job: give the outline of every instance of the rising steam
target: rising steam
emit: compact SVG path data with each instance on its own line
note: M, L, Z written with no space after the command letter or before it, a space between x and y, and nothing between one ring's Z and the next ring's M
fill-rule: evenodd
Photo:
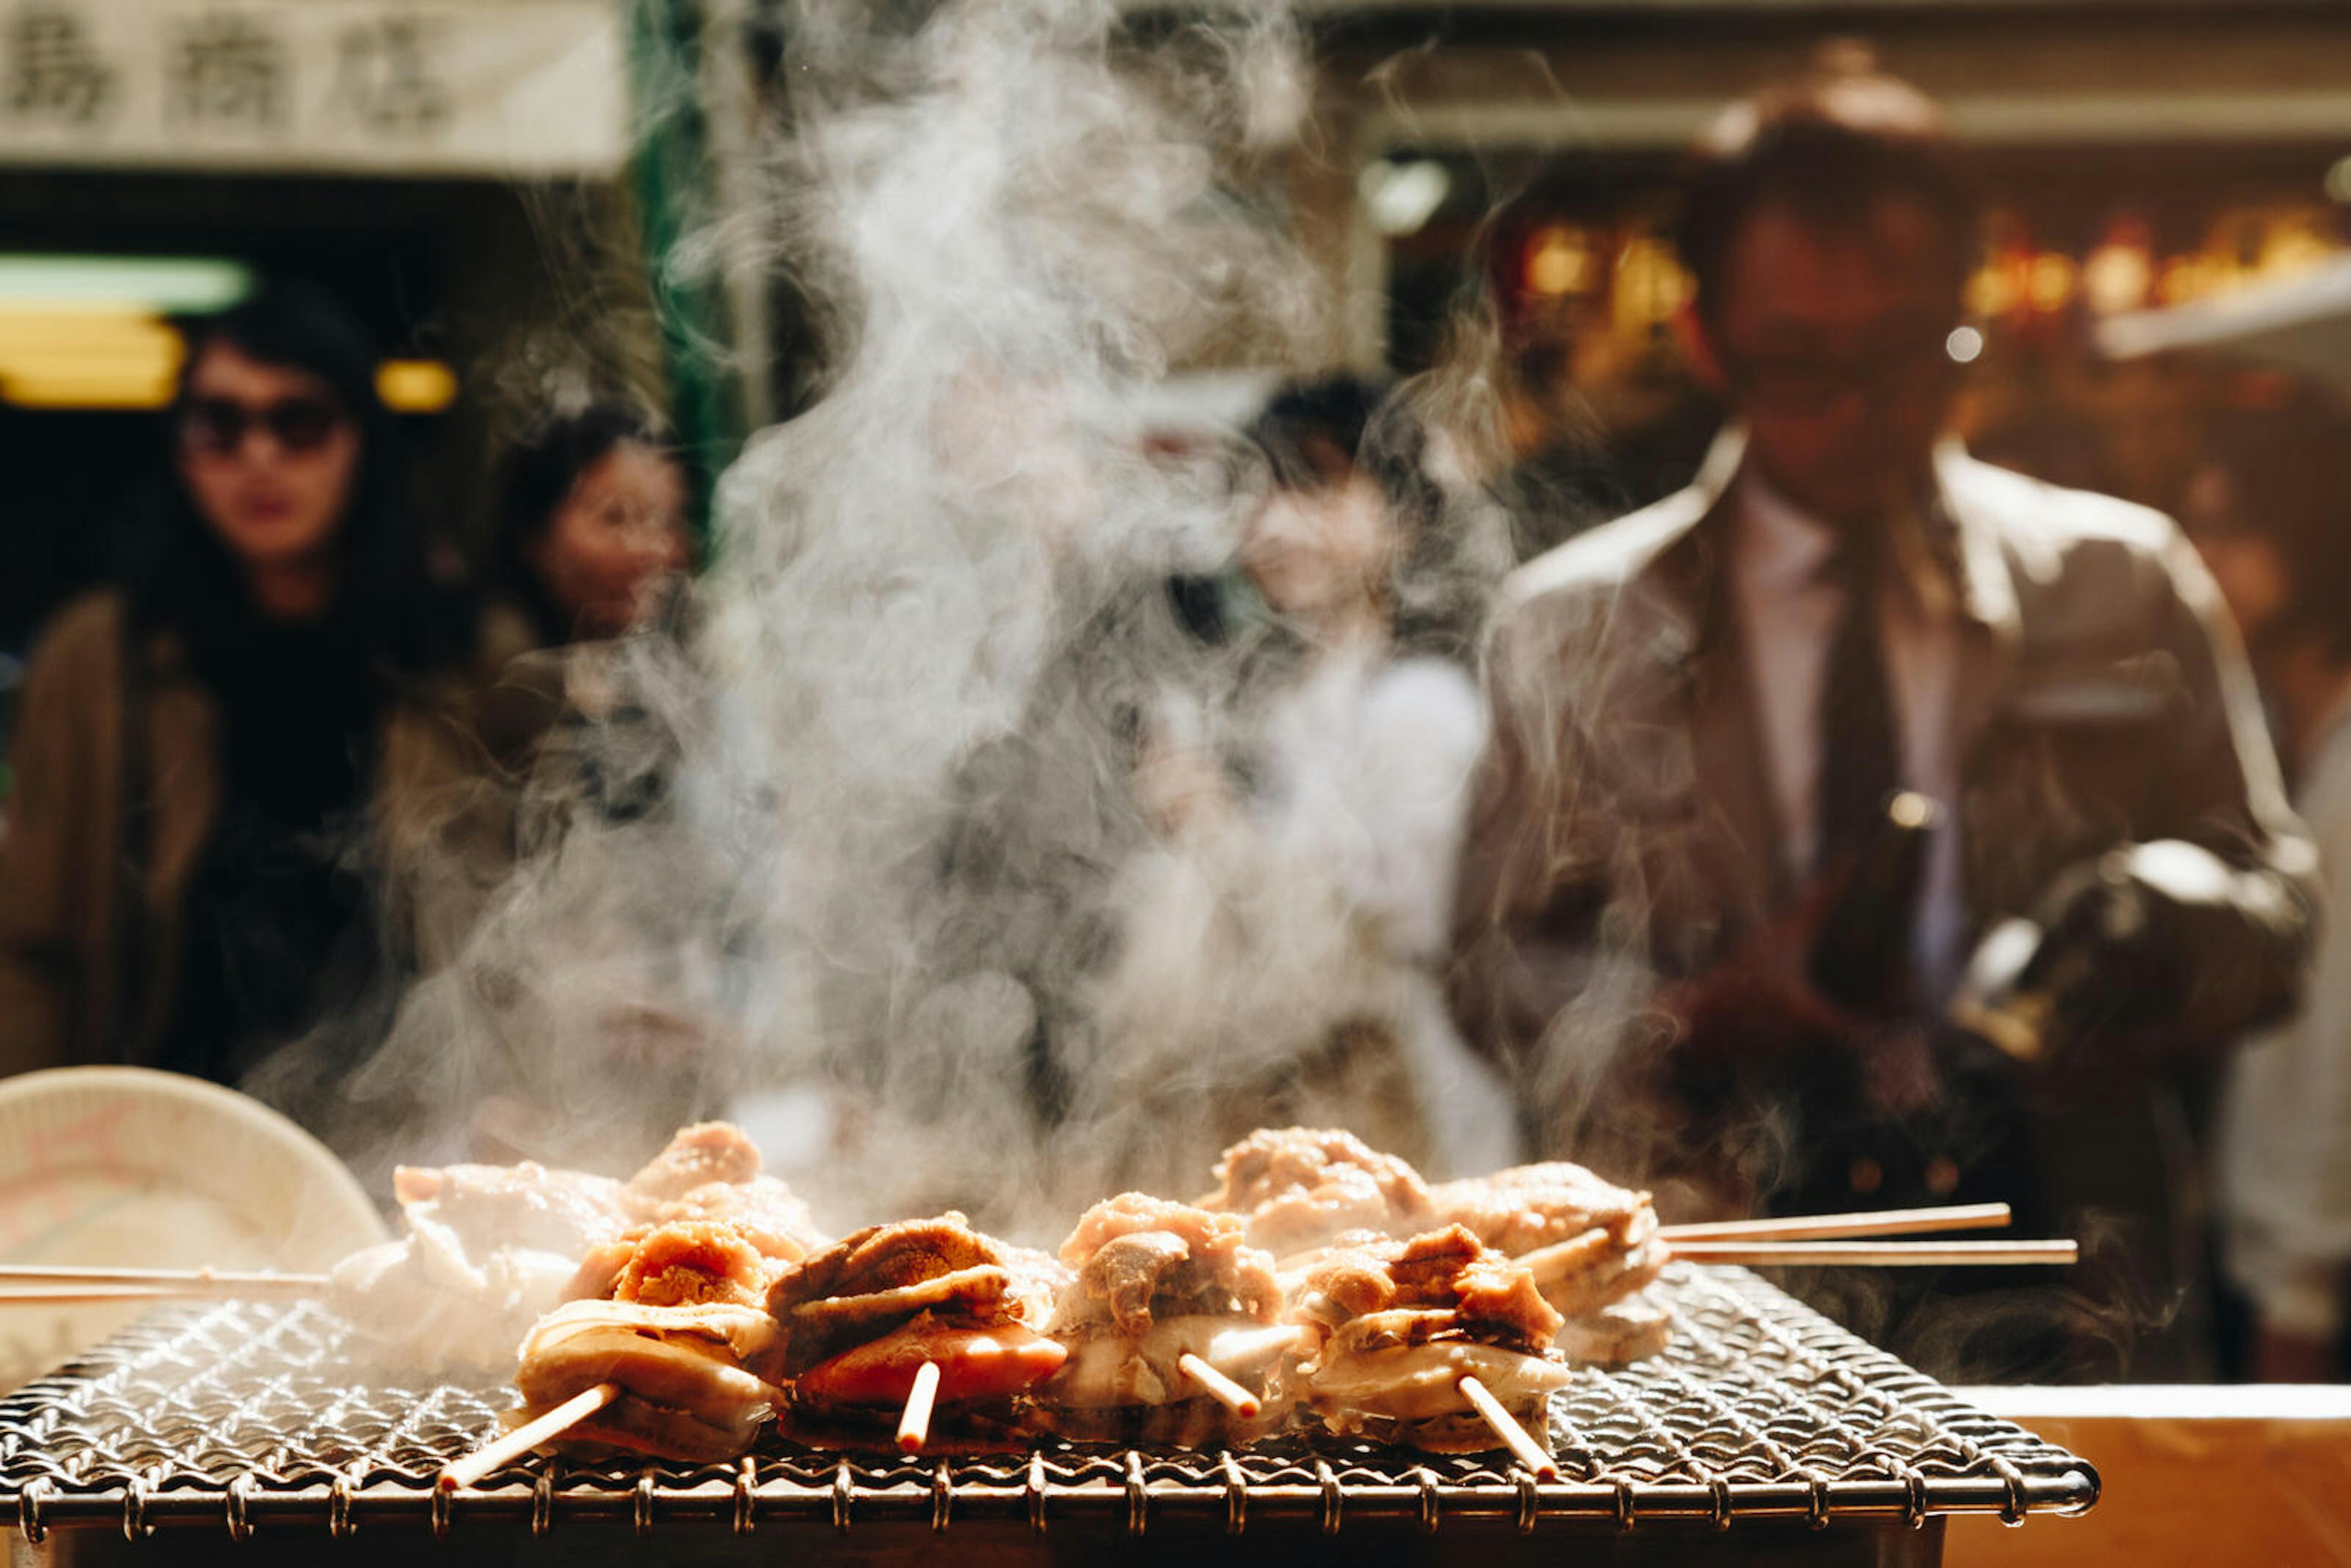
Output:
M1432 997L1371 954L1340 891L1235 826L1183 832L1149 809L1137 775L1165 757L1230 748L1271 655L1262 636L1210 645L1177 617L1166 580L1228 561L1250 494L1246 453L1155 459L1137 443L1133 395L1179 365L1318 365L1338 316L1257 176L1299 150L1308 81L1291 26L1275 11L1147 34L1103 0L977 0L920 10L829 0L790 16L788 116L762 149L763 212L712 249L757 242L819 319L827 371L808 412L756 437L720 486L716 564L678 616L688 633L600 652L569 675L587 721L559 729L523 802L525 861L490 890L456 959L408 996L388 1046L350 1083L341 1141L369 1164L465 1155L625 1167L669 1123L724 1107L751 1121L776 1165L839 1224L959 1202L985 1222L1048 1236L1113 1182L1152 1178L1187 1191L1221 1140L1265 1116L1322 1113L1364 1126L1433 1088L1451 1112L1448 1143L1494 1158L1495 1104L1455 1065L1399 1061L1370 1043L1399 1018L1442 1028ZM1437 378L1411 392L1423 414L1464 415L1479 402L1474 380ZM1499 561L1499 529L1452 507L1438 526ZM437 879L464 890L466 862Z

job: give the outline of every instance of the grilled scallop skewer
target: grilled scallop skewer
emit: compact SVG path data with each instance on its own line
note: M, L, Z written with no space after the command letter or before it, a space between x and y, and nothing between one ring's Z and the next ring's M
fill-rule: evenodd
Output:
M1661 1352L1668 1336L1667 1315L1640 1293L1659 1276L1669 1257L1649 1194L1607 1182L1584 1167L1566 1162L1549 1162L1502 1170L1488 1176L1443 1184L1431 1190L1438 1213L1530 1269L1544 1299L1564 1319L1558 1341L1572 1361L1605 1365L1619 1364Z
M1332 1249L1302 1281L1292 1312L1319 1333L1319 1349L1301 1375L1301 1405L1331 1431L1445 1452L1473 1452L1506 1446L1539 1474L1556 1474L1548 1454L1547 1397L1570 1382L1567 1363L1552 1346L1562 1320L1538 1291L1533 1275L1457 1225L1405 1241L1381 1239Z
M782 1370L791 1380L790 1412L795 1435L816 1441L846 1436L866 1440L892 1431L902 1447L930 1447L937 1434L997 1437L1017 1430L1028 1393L1063 1364L1066 1348L1039 1332L1062 1272L1051 1259L980 1235L958 1213L865 1228L777 1276L767 1302L786 1337ZM933 1408L922 1411L916 1391L927 1390Z
M540 1320L522 1344L516 1385L523 1398L522 1418L536 1444L579 1455L626 1452L698 1462L729 1459L747 1450L786 1397L775 1381L783 1335L764 1304L773 1266L738 1230L716 1221L684 1221L659 1227L642 1239L619 1274L611 1298L569 1301ZM464 1484L496 1467L478 1455L444 1471L444 1486ZM520 1441L519 1431L484 1452L504 1452Z
M1144 1442L1248 1441L1279 1428L1289 1414L1288 1373L1314 1341L1303 1326L1282 1322L1283 1297L1270 1254L1246 1243L1239 1218L1129 1192L1093 1207L1080 1219L1060 1255L1077 1273L1060 1296L1048 1331L1070 1347L1069 1362L1037 1391L1037 1419L1061 1436Z
M1308 1271L1331 1248L1370 1233L1405 1237L1450 1222L1531 1267L1542 1295L1564 1318L1558 1343L1573 1361L1613 1366L1658 1352L1667 1341L1667 1319L1642 1292L1674 1255L1698 1261L1943 1263L2035 1263L2069 1260L2063 1244L2022 1243L2021 1251L1959 1245L1939 1250L1844 1249L1834 1253L1782 1253L1782 1243L2001 1226L2010 1219L2006 1205L1985 1205L1662 1227L1646 1192L1621 1186L1569 1162L1545 1162L1432 1186L1405 1163L1340 1130L1262 1129L1226 1151L1216 1170L1219 1186L1202 1205L1239 1213L1252 1240L1281 1251L1285 1278Z
M1655 1353L1665 1343L1666 1316L1635 1297L1667 1260L1648 1194L1609 1184L1583 1167L1561 1161L1518 1167L1479 1178L1430 1186L1404 1160L1374 1150L1343 1130L1293 1128L1260 1130L1226 1151L1217 1168L1219 1187L1202 1205L1241 1214L1251 1240L1280 1251L1285 1278L1308 1273L1334 1244L1343 1247L1367 1235L1409 1237L1458 1224L1482 1245L1510 1254L1541 1251L1537 1287L1562 1319L1562 1343L1573 1359L1613 1364Z

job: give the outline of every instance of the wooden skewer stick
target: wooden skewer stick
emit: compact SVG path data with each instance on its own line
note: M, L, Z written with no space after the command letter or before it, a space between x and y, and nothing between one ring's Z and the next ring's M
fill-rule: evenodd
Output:
M925 1446L942 1370L935 1361L925 1360L917 1370L896 1434L896 1445L903 1453L916 1453Z
M2009 1205L1994 1203L1761 1219L1698 1223L1665 1227L1657 1233L1670 1242L1696 1240L1832 1239L2007 1227L2012 1218Z
M1195 1354L1186 1352L1178 1356L1178 1368L1198 1385L1212 1397L1243 1420L1254 1420L1262 1414L1262 1402L1258 1396Z
M232 1290L318 1291L327 1287L329 1277L324 1274L226 1270L204 1268L191 1270L70 1265L0 1265L0 1283L23 1282L195 1287L224 1293Z
M1691 1261L1771 1265L1931 1266L1959 1265L2036 1265L2070 1264L2078 1260L2078 1245L2072 1240L1920 1243L1843 1243L1832 1241L1750 1242L1696 1240L1673 1243L1673 1256Z
M98 1303L110 1301L240 1299L263 1294L242 1287L221 1288L202 1286L78 1284L63 1282L55 1285L20 1287L0 1286L0 1306L40 1304Z
M1474 1375L1464 1375L1458 1379L1458 1387L1489 1426L1520 1460L1541 1480L1556 1479L1560 1470L1552 1457Z
M623 1391L618 1384L607 1381L592 1386L477 1450L442 1468L437 1485L444 1491L473 1486L489 1473L561 1435L621 1396Z

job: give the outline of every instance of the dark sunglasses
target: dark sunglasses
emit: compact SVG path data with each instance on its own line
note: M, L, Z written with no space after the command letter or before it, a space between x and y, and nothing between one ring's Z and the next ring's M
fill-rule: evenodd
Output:
M183 408L179 419L180 438L190 450L225 455L240 449L249 431L256 427L266 431L282 451L308 454L324 445L345 422L340 407L322 398L298 396L258 406L250 406L225 398L193 399Z

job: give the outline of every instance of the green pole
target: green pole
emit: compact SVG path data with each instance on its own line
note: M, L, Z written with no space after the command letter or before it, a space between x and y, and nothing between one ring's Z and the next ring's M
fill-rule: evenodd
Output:
M649 287L669 383L672 417L684 449L696 457L692 513L697 537L706 540L714 478L736 456L745 437L742 395L726 362L734 340L722 279L707 266L692 275L676 265L678 247L697 229L716 221L708 118L699 89L704 25L698 0L622 0L626 11L628 71L636 145L631 170Z

